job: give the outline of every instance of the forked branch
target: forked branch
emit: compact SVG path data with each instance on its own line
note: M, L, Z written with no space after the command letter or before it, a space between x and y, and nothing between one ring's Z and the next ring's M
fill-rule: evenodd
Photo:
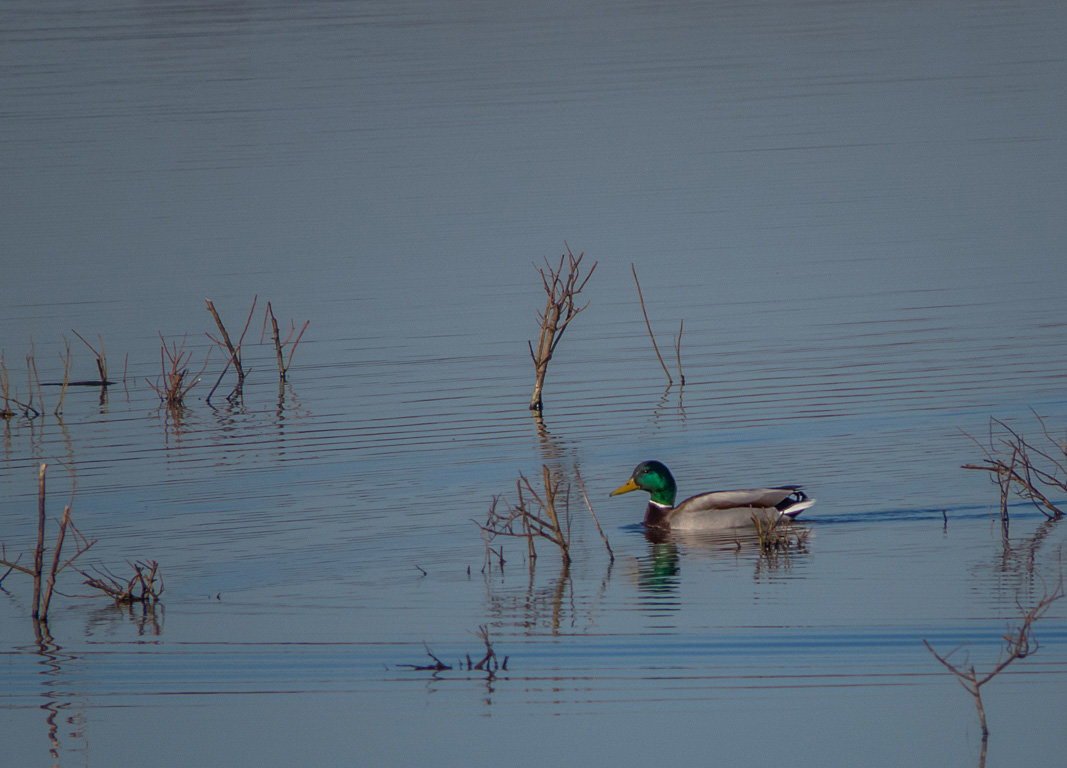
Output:
M298 344L311 321L305 321L298 334L294 322L290 321L291 328L289 334L284 342L280 340L278 324L272 309L271 302L268 300L264 320L264 324L269 317L272 329L272 333L280 379L285 382L287 374ZM284 359L283 348L291 344L288 359ZM292 339L295 333L297 338Z
M981 693L982 688L1015 661L1023 659L1037 651L1040 647L1033 629L1033 624L1047 613L1051 605L1064 595L1062 573L1057 586L1051 593L1046 593L1038 603L1028 610L1024 610L1019 626L1003 635L1004 645L1000 660L990 671L980 675L973 664L965 663L958 665L948 660L952 653L941 655L924 638L923 643L927 649L960 683L973 696L984 741L989 733Z

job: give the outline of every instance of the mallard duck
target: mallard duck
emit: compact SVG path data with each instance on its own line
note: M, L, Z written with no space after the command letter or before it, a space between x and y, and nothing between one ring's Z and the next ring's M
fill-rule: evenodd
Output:
M627 483L612 492L613 496L637 490L649 492L650 498L644 519L645 527L661 530L712 530L734 528L753 525L753 514L766 519L793 518L816 502L805 495L799 486L786 486L754 489L714 491L699 494L686 499L675 507L676 483L669 469L660 461L644 461L636 467Z

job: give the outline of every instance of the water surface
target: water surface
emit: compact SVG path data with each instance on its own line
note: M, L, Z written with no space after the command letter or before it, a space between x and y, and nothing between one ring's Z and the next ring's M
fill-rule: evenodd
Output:
M35 639L26 580L10 576L0 597L4 748L22 765L351 763L354 757L379 764L730 759L820 765L976 764L980 737L972 703L920 643L965 654L980 668L996 662L1004 629L1056 582L1064 533L1027 504L1013 506L1010 532L1001 531L995 486L959 465L977 460L992 415L1039 437L1038 414L1062 434L1064 337L1065 14L1058 4L730 3L496 5L403 3L95 4L12 2L0 20L4 273L0 286L0 339L12 395L27 400L26 355L37 361L45 416L3 423L0 536L12 553L32 544L38 462L49 463L49 515L71 499L78 528L98 539L88 559L120 570L133 557L159 560L168 588L155 614L117 610L101 599L56 598L47 638ZM697 537L650 543L635 527L641 500L606 497L645 458L671 465L683 494L740 483L803 483L815 498L804 549L767 558L750 544ZM1036 627L1042 648L986 687L990 764L1056 765L1061 754L1067 629L1060 604ZM573 565L566 571L546 546L531 571L518 544L505 543L505 568L488 571L475 519L545 463L572 485ZM599 265L585 292L590 306L570 327L550 370L541 424L526 409L533 374L526 350L542 300L535 266L569 247ZM204 400L224 361L216 349L180 418L158 408L159 340L184 341L198 371L210 349L208 296L234 333L259 295L245 345L250 375L241 404ZM684 387L666 388L642 321L629 265L635 264L662 348L683 319ZM95 376L95 363L70 329L106 346L114 387L69 389L60 419L54 414L64 337L72 342L75 379ZM312 321L282 388L261 328L266 298L284 323ZM475 631L485 625L506 668L490 676L464 666L485 651ZM610 562L574 485L579 470L617 556ZM428 648L454 669L423 672ZM71 574L63 590L85 592Z

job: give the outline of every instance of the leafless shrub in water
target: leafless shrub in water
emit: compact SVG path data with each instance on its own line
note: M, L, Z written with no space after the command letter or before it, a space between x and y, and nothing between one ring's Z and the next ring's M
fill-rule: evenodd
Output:
M564 489L562 499L560 495L562 480L552 478L548 465L543 465L543 496L534 489L528 478L521 474L516 482L517 502L514 506L500 496L494 496L485 523L479 523L479 528L486 534L487 560L491 552L490 545L495 537L506 536L526 539L531 567L537 556L534 543L535 538L545 539L558 547L564 563L570 563L569 544L569 487ZM563 512L562 518L557 506L562 506Z
M1011 664L1035 653L1040 647L1033 630L1033 624L1046 614L1051 605L1064 595L1062 573L1057 586L1051 593L1046 592L1040 601L1030 609L1019 608L1022 612L1021 622L1019 626L1003 635L1004 647L1000 659L994 668L983 675L979 675L974 665L967 662L958 665L951 662L949 658L955 651L942 655L937 652L925 638L922 642L927 649L957 680L973 697L977 711L984 743L989 733L981 693L981 688L1002 672Z
M193 387L200 381L200 377L207 366L206 357L204 365L197 374L190 376L188 366L193 353L185 349L185 338L179 343L175 341L168 345L165 339L160 335L162 345L160 354L161 368L161 375L157 383L147 380L145 381L159 396L164 404L173 412L180 411L184 406L184 398Z
M595 270L598 262L594 262L587 275L582 279L580 272L584 252L575 257L568 246L566 253L562 254L558 266L554 267L546 260L545 267L539 269L546 295L546 303L544 311L538 314L540 333L536 351L532 343L528 342L530 354L535 367L535 384L529 406L530 410L539 412L543 410L542 392L549 363L568 325L588 304L577 306L576 300ZM567 274L562 273L565 265L568 269Z
M137 603L148 604L157 602L164 591L164 584L157 561L148 560L130 563L134 573L130 576L123 578L102 567L94 567L93 574L84 571L80 572L86 579L85 584L100 591L120 604L128 604Z
M1022 434L998 419L991 419L987 444L971 438L985 453L983 464L966 464L961 468L988 472L999 488L1001 520L1005 527L1009 524L1008 503L1012 489L1021 497L1031 501L1037 509L1049 519L1061 519L1065 513L1049 497L1049 491L1067 494L1067 440L1052 437L1043 419L1036 414L1046 445L1040 446L1025 439Z
M7 560L6 549L0 546L0 566L7 566L8 570L0 581L15 570L33 578L33 600L32 617L35 622L47 623L47 616L55 586L57 575L88 550L96 541L88 539L77 530L71 520L69 503L65 508L54 548L50 567L45 570L46 530L45 499L46 493L46 464L40 464L38 485L38 517L37 536L32 567L20 565L21 555L13 561ZM75 541L75 552L63 562L62 557L63 546L69 531Z

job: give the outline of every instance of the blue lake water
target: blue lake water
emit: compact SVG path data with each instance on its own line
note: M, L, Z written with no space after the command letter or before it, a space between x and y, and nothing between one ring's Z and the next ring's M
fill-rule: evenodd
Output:
M9 397L39 408L0 423L0 538L10 556L33 547L38 464L48 463L50 518L70 502L77 528L97 540L83 562L121 572L138 557L159 561L167 588L154 612L119 610L64 572L45 638L34 637L29 579L11 573L0 592L0 738L18 765L367 764L379 765L733 760L818 765L976 765L981 751L974 704L921 643L991 669L1005 631L1058 581L1065 529L1016 499L1009 533L1000 528L998 488L960 465L981 460L992 416L1038 440L1065 434L1067 119L1067 12L1058 3L640 3L526 4L321 2L239 4L10 2L0 15L0 229L4 236L0 339ZM803 516L804 548L768 557L750 541L680 536L652 543L638 529L643 499L607 496L645 458L667 462L685 495L714 487L799 483L819 502ZM1035 627L1041 648L983 689L990 730L987 765L1057 765L1063 760L1067 622L1061 601ZM519 472L537 479L546 464L569 486L574 561L568 570L544 543L531 570L520 542L504 542L505 567L488 569L479 522L496 494L512 498ZM534 375L527 348L544 301L537 267L570 247L596 268L548 373L542 422L527 410ZM243 348L248 375L242 403L226 403L232 372L205 402L224 364L203 299L211 299L235 337L259 296ZM205 368L180 416L159 407L160 337L189 351L191 374ZM284 329L310 321L282 388L261 312L269 299ZM73 379L96 377L95 360L71 329L106 351L112 388L70 387L56 416L65 339L71 343ZM684 386L667 387L642 319L631 264L667 362L681 320ZM577 490L578 471L616 555L611 563ZM483 655L482 625L506 670L466 670ZM453 669L425 671L430 651Z

